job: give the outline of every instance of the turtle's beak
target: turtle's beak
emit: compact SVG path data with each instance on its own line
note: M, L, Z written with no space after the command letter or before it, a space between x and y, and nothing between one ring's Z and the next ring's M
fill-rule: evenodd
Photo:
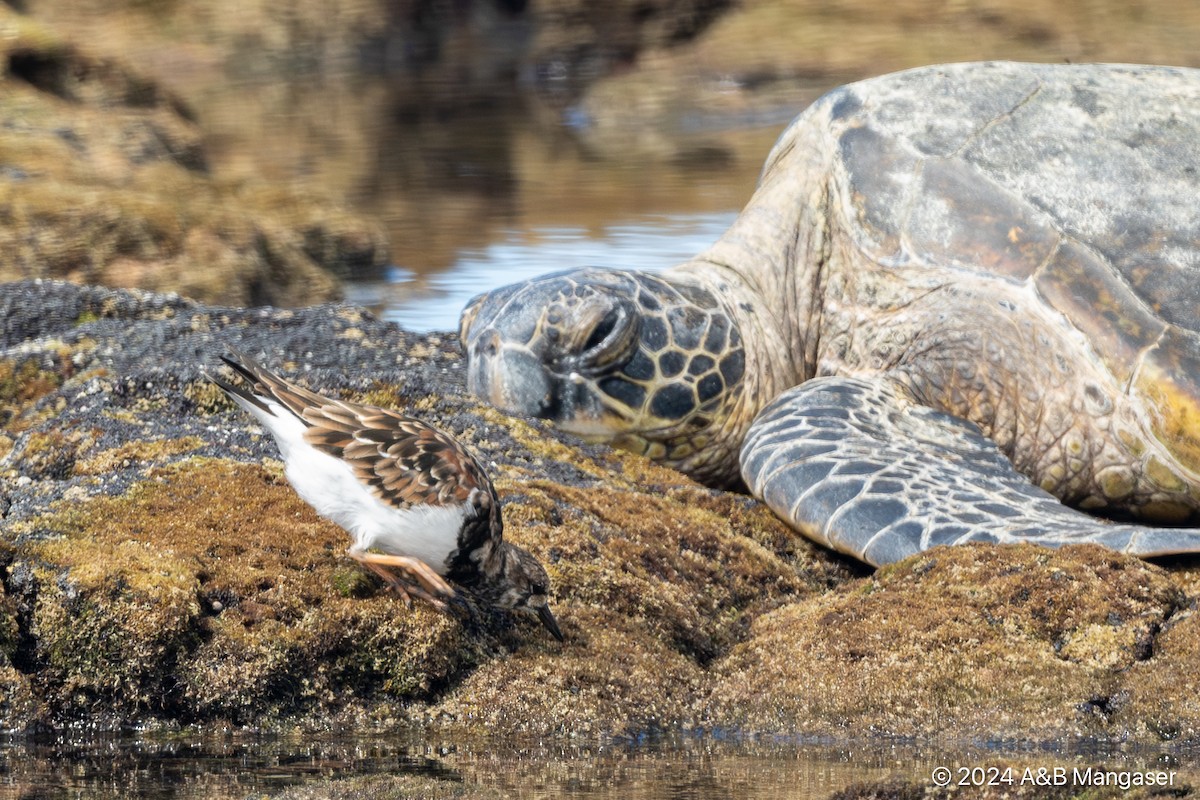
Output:
M467 390L506 412L542 418L551 417L554 395L550 380L538 357L523 347L505 346L501 337L496 331L488 330L473 339L467 348L468 362Z
M564 637L555 618L548 605L542 605L537 610L537 615L542 623L559 642L564 642Z

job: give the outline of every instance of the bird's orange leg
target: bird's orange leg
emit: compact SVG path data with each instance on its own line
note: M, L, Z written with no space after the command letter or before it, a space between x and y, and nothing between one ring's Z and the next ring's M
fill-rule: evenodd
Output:
M410 605L413 597L428 603L440 611L446 611L448 607L445 601L453 597L456 593L445 580L426 564L418 559L385 554L349 552L350 557L377 574ZM398 570L401 574L397 574L394 570Z

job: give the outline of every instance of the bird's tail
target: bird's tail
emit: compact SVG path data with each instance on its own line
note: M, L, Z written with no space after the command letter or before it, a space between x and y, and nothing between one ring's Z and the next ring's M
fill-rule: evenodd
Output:
M240 383L234 384L213 373L205 372L205 376L223 390L236 402L248 411L255 414L263 413L275 417L280 405L300 419L305 406L322 406L329 401L319 395L285 380L274 374L245 354L232 347L227 354L221 356L221 360L236 372L241 379Z

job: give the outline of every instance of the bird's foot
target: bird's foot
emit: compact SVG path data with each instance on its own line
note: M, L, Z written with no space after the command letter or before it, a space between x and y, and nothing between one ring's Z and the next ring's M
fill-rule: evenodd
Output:
M417 559L407 557L373 553L350 553L351 557L381 577L389 587L399 595L409 608L414 598L427 603L443 613L449 610L448 601L455 597L455 591L444 579L425 563Z

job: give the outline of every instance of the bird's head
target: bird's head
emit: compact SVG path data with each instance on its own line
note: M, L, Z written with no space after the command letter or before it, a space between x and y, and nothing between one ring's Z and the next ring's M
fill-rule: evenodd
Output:
M549 577L541 563L527 550L505 542L502 546L504 551L501 572L488 590L480 593L491 595L484 598L492 605L498 608L523 612L534 615L559 642L563 641L564 637L548 604L550 585Z

